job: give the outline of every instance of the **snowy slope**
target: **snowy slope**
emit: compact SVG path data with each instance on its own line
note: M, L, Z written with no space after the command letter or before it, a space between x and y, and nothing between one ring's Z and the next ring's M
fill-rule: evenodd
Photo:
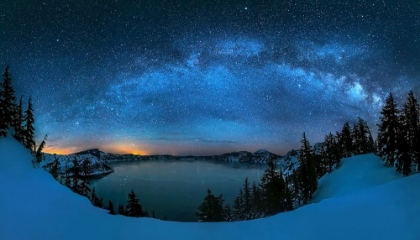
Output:
M380 158L372 154L365 154L343 159L342 164L339 168L334 170L329 174L324 175L319 181L318 189L314 196L312 202L316 203L324 199L340 196L358 191L364 189L380 185L403 177L397 173L394 168L388 168L383 166L383 163Z
M132 218L108 215L105 210L92 207L87 199L77 195L55 181L48 173L41 169L35 169L31 166L29 153L13 139L0 139L0 229L0 239L141 239L288 239L402 239L420 239L418 228L420 224L420 192L418 186L420 174L415 175L374 187L351 193L344 196L327 199L319 203L307 205L294 211L259 220L231 223L177 223L145 218ZM352 175L348 171L342 174Z

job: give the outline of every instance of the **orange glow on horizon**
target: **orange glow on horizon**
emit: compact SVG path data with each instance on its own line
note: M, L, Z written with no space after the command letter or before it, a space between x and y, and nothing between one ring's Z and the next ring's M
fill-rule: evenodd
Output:
M65 155L73 153L74 151L69 149L53 148L47 147L42 151L45 153L52 154Z

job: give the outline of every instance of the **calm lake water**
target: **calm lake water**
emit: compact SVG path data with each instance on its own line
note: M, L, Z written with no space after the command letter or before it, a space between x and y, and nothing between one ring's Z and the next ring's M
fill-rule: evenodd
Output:
M116 172L101 179L92 181L91 187L95 187L98 196L104 199L105 206L108 206L108 199L112 201L117 212L118 205L122 204L126 205L128 193L133 189L138 197L144 209L151 213L153 209L157 217L162 219L166 216L168 220L179 221L197 221L198 219L195 214L199 206L202 202L207 192L207 188L210 188L213 194L218 195L223 194L226 203L232 204L247 176L251 184L254 180L258 184L266 166L265 164L237 163L228 163L197 161L144 161L140 162L125 162L109 164Z

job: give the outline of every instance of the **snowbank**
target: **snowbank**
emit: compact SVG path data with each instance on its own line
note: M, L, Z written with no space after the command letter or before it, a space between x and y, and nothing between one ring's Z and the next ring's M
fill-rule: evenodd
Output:
M342 164L339 168L334 170L329 174L324 175L319 181L319 187L314 196L312 202L314 203L322 201L324 199L341 196L368 188L376 186L395 180L402 178L402 175L396 172L395 168L385 167L379 157L372 154L365 154L343 159Z
M145 218L132 218L108 215L105 210L94 208L86 198L77 195L55 181L48 173L41 169L34 169L31 164L31 156L13 139L0 139L0 207L0 239L149 239L290 239L420 239L418 228L420 224L420 192L418 186L420 174L398 180L338 197L327 199L319 203L302 207L292 212L284 213L269 218L237 223L177 223ZM342 170L342 174L353 175L350 173Z

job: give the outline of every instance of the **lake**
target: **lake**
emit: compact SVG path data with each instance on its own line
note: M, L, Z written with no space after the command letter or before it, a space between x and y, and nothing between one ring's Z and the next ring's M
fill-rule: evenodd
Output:
M147 210L150 215L153 209L157 218L163 219L165 216L168 220L177 221L196 221L199 219L194 215L207 193L207 188L210 188L213 194L217 196L223 194L226 203L232 205L241 188L246 177L248 177L250 184L254 181L258 184L267 164L249 163L238 163L195 161L135 161L131 162L122 162L108 164L116 171L104 177L91 182L91 188L95 187L96 192L99 197L104 199L104 205L108 207L108 200L112 201L114 205L115 211L118 211L118 204L126 205L128 193L133 189L139 199L143 209Z

